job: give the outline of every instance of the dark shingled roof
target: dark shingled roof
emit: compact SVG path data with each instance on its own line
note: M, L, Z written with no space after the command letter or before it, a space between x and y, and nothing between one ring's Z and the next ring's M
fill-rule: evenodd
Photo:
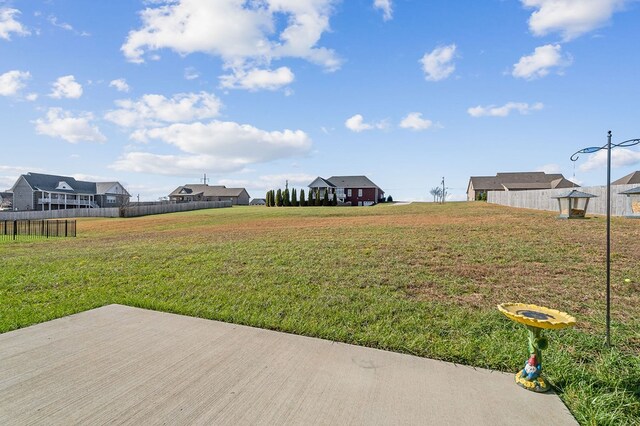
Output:
M79 181L72 177L35 173L29 172L29 173L22 175L31 187L35 190L73 193L88 194L96 194L96 184L93 182ZM73 190L66 190L56 189L61 181L66 182Z
M325 179L335 186L341 188L376 188L382 191L380 187L379 187L368 178L365 176L332 176L331 178Z
M29 173L22 175L30 186L35 190L51 192L74 194L78 194L95 195L104 194L112 187L117 184L123 190L120 192L122 195L131 196L122 186L119 182L95 182L81 181L69 176L53 175L29 172ZM60 182L64 182L72 189L58 189Z
M169 196L193 195L201 194L205 197L239 197L243 191L246 191L245 188L227 188L224 186L211 186L204 184L188 184L176 188ZM184 189L183 193L180 192Z
M507 173L499 173L495 176L471 176L470 181L476 191L491 190L544 189L549 189L573 187L578 187L578 185L564 178L563 174L547 174L544 172L511 172Z
M309 184L309 187L314 188L314 186L312 186L315 182L319 180L327 187L331 188L335 188L335 185L327 180L321 177L317 177L314 181ZM315 188L319 187L320 186L315 186Z
M640 171L635 171L613 182L612 181L612 185L619 185L636 184L640 184Z

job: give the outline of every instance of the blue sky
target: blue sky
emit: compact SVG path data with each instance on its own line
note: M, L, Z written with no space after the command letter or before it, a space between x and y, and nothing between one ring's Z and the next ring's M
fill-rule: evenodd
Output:
M614 131L614 142L640 137L640 3L633 0L487 0L483 1L409 0L144 0L120 1L50 0L0 0L0 190L11 187L20 174L30 171L66 175L89 180L118 180L142 200L155 200L184 183L198 183L205 172L212 183L246 187L253 197L263 197L266 189L290 185L303 188L317 176L366 174L396 200L429 200L429 190L445 178L452 199L463 199L469 176L500 172L542 170L561 173L587 186L605 183L605 159L603 153L582 157L574 168L568 157L580 148L605 144L607 130ZM614 179L640 168L640 148L614 152Z

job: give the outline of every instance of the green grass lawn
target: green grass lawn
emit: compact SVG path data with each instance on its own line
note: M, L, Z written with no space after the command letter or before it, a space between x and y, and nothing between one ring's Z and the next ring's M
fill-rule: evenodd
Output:
M540 304L567 311L579 320L576 328L549 332L550 346L545 353L545 373L580 424L640 425L640 221L613 219L612 300L613 349L604 348L604 220L560 221L551 213L512 209L480 203L450 203L360 208L288 208L238 207L126 219L80 219L76 239L62 239L0 242L0 333L112 303L122 304L267 328L506 371L517 372L527 357L526 330L501 315L495 307L498 303L516 301Z

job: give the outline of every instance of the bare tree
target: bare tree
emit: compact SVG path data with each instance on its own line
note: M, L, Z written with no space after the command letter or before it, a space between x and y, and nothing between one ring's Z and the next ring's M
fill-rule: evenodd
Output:
M430 190L430 196L431 194L434 198L434 203L439 201L442 196L442 188L440 187L435 187Z

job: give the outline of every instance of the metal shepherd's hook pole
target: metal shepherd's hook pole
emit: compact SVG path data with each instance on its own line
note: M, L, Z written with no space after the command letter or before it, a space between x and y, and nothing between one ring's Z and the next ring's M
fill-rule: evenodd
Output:
M627 140L617 143L612 143L612 132L608 130L606 145L599 147L588 147L580 150L573 154L570 158L575 164L581 154L592 154L602 150L607 150L607 166L606 219L606 337L605 342L607 347L611 347L611 312L610 308L611 302L610 270L611 262L611 152L613 148L621 147L626 148L640 144L640 138Z
M606 346L611 347L610 330L610 265L611 243L610 235L611 221L611 152L612 132L608 130L607 147L607 192L606 201L607 205L606 236Z

